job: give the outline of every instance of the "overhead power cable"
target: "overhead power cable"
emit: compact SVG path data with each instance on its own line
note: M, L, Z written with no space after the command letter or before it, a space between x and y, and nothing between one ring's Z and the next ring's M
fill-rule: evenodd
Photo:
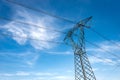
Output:
M12 0L5 0L7 1L14 4L18 5L22 7L36 11L50 16L63 20L71 23L76 24L76 22L63 18L49 13L42 10L33 8L19 3ZM98 32L96 31L92 28L93 29L89 29L91 30L100 36L104 39L111 42L112 43L117 45L117 46L119 45L111 41L107 38ZM113 54L113 55L117 57L119 56L117 56ZM97 45L96 47L98 47ZM108 51L107 50L107 52L108 52ZM119 57L119 58L120 58L120 57Z
M7 1L14 4L18 5L25 8L39 12L53 17L60 19L64 21L66 21L70 23L76 24L77 23L71 20L65 19L67 18L60 17L56 15L52 14L40 9L38 9L28 6L22 4L14 1L12 0L5 0Z
M120 47L120 45L119 45L116 43L112 41L100 33L95 30L96 29L90 28L90 30L91 30L104 39L108 41L113 44L114 44L119 47Z
M77 23L71 20L66 19L62 17L55 15L52 14L40 9L36 9L32 7L27 6L23 4L16 2L12 0L5 0L7 1L14 4L25 8L30 9L34 11L36 11L47 15L60 19L64 21L66 21L70 23L76 24ZM119 45L116 43L107 38L108 37L103 36L103 35L92 28L89 28L89 29L97 34L97 35L110 42L113 44L115 44L115 45L120 47L120 45Z
M119 63L118 65L119 61L118 63L114 63L103 58L98 56L92 55L88 55L98 59L103 60L111 64L114 64L115 68L111 71L115 71L118 67L120 67Z
M15 22L28 25L35 26L39 28L47 29L49 28L46 28L36 25L29 23L22 22L20 21L15 21L14 19ZM8 21L13 21L13 20L1 17L0 16L1 19L10 20ZM89 43L99 48L99 46L93 43L91 43L87 41ZM55 31L66 34L66 32L59 31L57 30L52 30ZM60 43L61 45L61 42L48 41L47 42ZM38 39L34 39L28 38L31 40L36 40ZM111 55L113 55L117 57L118 57L117 55L113 54ZM10 36L13 37L19 37L17 36ZM101 50L103 50L107 52L109 52L103 49ZM39 40L42 41L46 41L44 40ZM22 37L20 38L24 38L26 37ZM11 35L6 35L9 36ZM110 51L109 53L111 53ZM96 31L96 33L97 33L97 32ZM63 43L62 42L62 44L63 44ZM119 57L119 58L120 58L120 57Z
M46 42L48 42L58 44L64 44L64 42L60 42L54 41L43 40L31 38L21 36L17 36L8 34L5 34L1 33L0 35L6 36L9 37L14 37L26 39L39 41Z
M36 26L40 28L44 28L37 25L26 23L18 21L14 21L16 22L28 25ZM43 41L47 42L51 42L59 44L61 44L61 42L48 41L35 39L28 38L28 39L33 40ZM103 50L118 58L118 56L110 52L105 50L102 48L102 50ZM98 45L95 44L88 41L85 42L87 42L101 49ZM8 36L13 37L17 37L19 36L13 36L6 34L8 35L5 34L4 35ZM53 30L59 32L66 34L65 32L60 32L62 31ZM7 20L11 20L9 19L8 19L0 17L1 18ZM27 38L25 37L19 37L21 38ZM62 44L64 44L63 42ZM120 57L119 56L119 58L120 58Z
M48 42L56 44L66 44L63 42L58 42L54 41L42 40L37 39L29 38L18 36L6 34L1 34L1 35L9 37L15 37L22 38L26 39L39 41ZM86 42L87 42L92 45L104 51L113 56L117 58L120 58L119 56L115 55L115 54L108 51L102 48L96 44L93 43L86 40Z
M120 59L120 57L117 55L116 55L113 53L109 51L104 49L105 48L102 48L98 45L89 41L86 40L86 42L102 50L115 57L119 59Z
M118 71L119 70L120 72L120 65L119 64L117 65L116 66L113 70L114 72L115 70Z
M88 55L98 59L103 60L109 63L113 64L113 62L107 60L101 57L93 55Z
M6 34L2 34L0 35L11 37L15 37L27 39L31 40L35 40L40 41L53 43L58 44L66 44L63 42L59 42L53 41L41 40L37 39L29 38L18 36ZM86 40L86 42L87 42L92 45L104 51L117 58L120 58L119 56L115 55L115 54L108 51L102 48L96 44L93 43Z
M1 19L8 21L13 21L17 23L28 25L33 26L39 28L45 29L48 30L48 29L53 31L61 33L66 34L66 32L64 32L54 29L47 27L41 27L41 26L30 23L20 21L16 20L14 20L6 18L0 16L0 20Z

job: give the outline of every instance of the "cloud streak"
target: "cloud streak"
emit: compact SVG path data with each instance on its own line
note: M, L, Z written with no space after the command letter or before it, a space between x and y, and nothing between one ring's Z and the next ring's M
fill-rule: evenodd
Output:
M90 57L89 58L89 59L92 64L99 63L106 65L115 65L119 63L118 59L117 61L115 60L110 59L106 58L99 58L92 56Z
M52 51L46 52L53 55L72 55L74 52L71 50L67 51L63 51L63 52L58 51L60 52L50 52Z
M91 47L89 48L88 46L87 51L88 53L92 53L90 54L92 55L88 54L91 56L89 56L90 62L94 64L95 63L101 63L105 65L115 65L119 64L119 59L116 57L110 54L112 53L116 55L117 55L118 52L119 54L120 48L120 47L116 45L117 44L119 45L120 45L120 42L115 41L117 42L113 41L116 43L116 44L114 44L113 44L107 41L103 41L105 42L97 43L97 44L100 48L93 47L92 49ZM95 53L97 54L92 54Z
M23 71L19 71L15 73L0 73L0 77L6 77L6 78L11 77L11 79L16 79L15 78L16 76L18 78L19 76L19 80L25 80L23 79L28 80L57 80L55 79L60 80L74 80L72 79L74 78L69 75L60 75L62 74L51 72L53 73L49 72L27 72ZM22 77L22 78L21 79L21 77ZM3 78L1 78L1 79L2 79ZM13 78L12 78L12 77L13 77Z
M40 16L33 13L29 13L29 12L22 9L19 10L19 8L16 15L14 18L14 19L19 21L20 20L24 22L26 22L37 25L42 27L44 28L40 28L39 26L39 28L34 26L28 25L17 23L13 21L12 21L2 27L6 30L6 34L10 34L14 37L11 38L21 45L23 45L27 43L28 41L30 45L36 49L42 50L45 49L49 49L55 46L55 45L48 42L46 41L52 41L57 40L57 39L60 35L59 33L49 30L49 28L54 29L55 29L53 24L55 24L55 19L51 18L53 17L45 16ZM51 27L46 27L49 25Z
M4 59L6 59L5 61L9 62L9 63L14 63L15 62L15 64L18 64L21 65L21 67L33 67L39 58L40 56L39 56L39 53L35 53L35 52L33 53L33 52L23 52L23 53L2 53L2 52L0 53L0 57L2 57L2 59L0 59L4 61ZM0 61L1 63L2 61ZM7 59L6 58L7 58ZM2 65L2 64L1 64ZM11 66L12 66L12 65ZM24 65L24 66L23 66Z
M106 52L106 51L110 51L110 52L116 52L116 51L120 51L120 46L117 46L120 45L120 42L117 41L112 41L115 42L116 44L113 44L111 42L105 41L104 42L98 43L97 44L100 48L87 48L87 51L94 51L94 52ZM117 44L117 45L116 45Z

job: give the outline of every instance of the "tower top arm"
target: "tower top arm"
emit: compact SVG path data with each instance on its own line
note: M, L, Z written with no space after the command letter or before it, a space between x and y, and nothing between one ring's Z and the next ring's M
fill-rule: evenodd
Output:
M67 44L72 46L74 50L77 46L78 46L76 42L74 40L73 36L77 36L77 34L75 34L75 31L79 29L81 27L85 27L89 28L89 26L87 26L87 24L92 18L92 16L89 17L80 21L71 29L70 29L64 39L64 42Z

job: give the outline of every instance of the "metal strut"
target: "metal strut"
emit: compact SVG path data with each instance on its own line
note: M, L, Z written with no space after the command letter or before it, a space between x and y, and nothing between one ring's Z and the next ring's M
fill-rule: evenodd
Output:
M89 61L85 50L85 44L84 31L84 27L90 28L89 27L88 25L87 27L87 24L92 18L93 17L89 17L85 19L80 21L81 22L79 22L70 30L69 31L66 36L65 35L64 41L66 44L70 44L72 47L74 51L74 57L75 71L75 80L96 80L95 76Z

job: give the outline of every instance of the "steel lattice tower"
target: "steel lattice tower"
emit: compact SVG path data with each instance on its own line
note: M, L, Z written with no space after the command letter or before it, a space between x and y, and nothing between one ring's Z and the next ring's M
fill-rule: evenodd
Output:
M69 30L65 38L64 39L64 40L66 44L70 44L73 48L74 52L74 57L75 71L75 80L96 80L96 79L91 66L87 56L86 54L85 47L85 42L84 33L84 29L85 27L89 28L87 25L87 24L91 19L93 17L88 17L90 18L87 18L83 20L82 20L75 25L71 30Z

